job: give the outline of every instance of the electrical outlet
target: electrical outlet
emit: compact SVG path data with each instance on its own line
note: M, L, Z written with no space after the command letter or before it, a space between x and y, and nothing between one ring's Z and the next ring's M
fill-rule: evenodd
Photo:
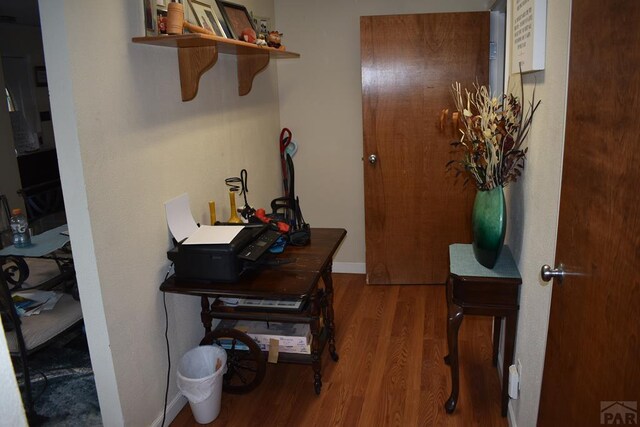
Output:
M509 369L508 392L509 397L513 399L518 399L519 387L519 377L515 363L514 365L510 365Z

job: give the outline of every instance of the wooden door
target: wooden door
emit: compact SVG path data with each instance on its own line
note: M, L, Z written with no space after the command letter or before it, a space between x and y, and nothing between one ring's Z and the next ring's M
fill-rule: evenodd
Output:
M444 136L436 126L441 109L453 106L450 88L456 80L469 88L475 80L484 85L488 81L489 12L361 17L361 63L363 108L366 256L367 284L405 284L444 283L448 269L448 245L452 242L471 242L471 211L475 192L472 184L463 190L461 181L456 184L454 177L446 174L445 165L451 157L449 142L459 136L449 132ZM377 156L375 163L368 162L371 155Z
M548 338L538 421L540 426L574 425L587 426L605 424L620 414L624 418L633 413L624 402L637 402L640 398L640 195L638 188L640 180L640 121L637 116L640 105L640 33L637 29L640 18L640 2L632 0L610 2L583 0L572 5L570 65L566 133L556 264L562 263L570 274L560 283L554 280Z

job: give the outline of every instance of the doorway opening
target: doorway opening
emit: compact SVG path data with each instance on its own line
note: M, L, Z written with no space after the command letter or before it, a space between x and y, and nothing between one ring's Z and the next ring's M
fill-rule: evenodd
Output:
M38 0L0 0L0 88L4 93L5 99L0 105L0 194L8 207L21 209L26 215L33 238L67 225L51 113L38 6ZM9 346L15 373L21 389L23 401L30 416L24 365L28 367L35 413L48 418L50 422L65 424L69 422L91 425L101 422L97 393L84 328L81 321L63 333L48 341L46 346L27 349L26 364L20 356L22 350ZM53 292L61 294L65 301L72 299L79 300L74 273L70 279L66 268L64 281L49 280L64 272L59 260L60 253L5 256L4 252L0 256L0 274L9 279L8 285L11 299L26 288L31 292ZM11 231L3 216L1 230L0 250L12 250ZM2 318L8 344L10 334L16 334L16 327ZM27 265L27 269L17 270L9 258L17 258ZM32 321L49 318L44 311L27 317ZM73 273L73 257L69 246L61 246L70 256L64 263L70 262ZM44 289L44 283L57 285L52 289ZM27 279L22 284L10 283L25 279L24 271ZM60 267L59 271L51 268L51 263ZM19 324L27 324L26 316ZM56 311L57 302L50 312Z

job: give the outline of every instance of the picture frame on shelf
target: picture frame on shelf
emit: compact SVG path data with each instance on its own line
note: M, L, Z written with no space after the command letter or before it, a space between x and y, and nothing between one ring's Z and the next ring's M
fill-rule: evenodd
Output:
M221 24L213 10L211 5L202 1L196 0L188 0L192 14L196 24L201 27L212 31L217 36L226 38L227 36Z
M262 34L266 36L269 32L271 29L270 18L266 17L261 17L253 15L253 21L255 30L258 35Z
M145 36L156 36L158 32L157 27L157 23L156 0L142 0L143 12L145 27Z
M214 14L221 26L225 35L225 37L230 38L232 38L231 33L227 24L218 6L214 1L212 5L212 7Z
M256 30L254 26L253 21L246 7L242 5L222 0L216 0L216 3L221 13L223 18L227 24L230 33L229 37L237 40L241 39L241 34L244 29L249 28Z

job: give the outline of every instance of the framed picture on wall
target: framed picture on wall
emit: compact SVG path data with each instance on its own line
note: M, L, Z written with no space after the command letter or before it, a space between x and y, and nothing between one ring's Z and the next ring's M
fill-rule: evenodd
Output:
M209 4L196 0L189 0L191 10L196 21L195 23L201 27L212 31L216 36L223 37L227 37L220 22Z
M216 3L222 15L228 26L230 33L229 37L235 39L240 39L241 34L244 29L249 28L256 30L253 24L253 21L248 11L245 6L221 0L216 0Z

